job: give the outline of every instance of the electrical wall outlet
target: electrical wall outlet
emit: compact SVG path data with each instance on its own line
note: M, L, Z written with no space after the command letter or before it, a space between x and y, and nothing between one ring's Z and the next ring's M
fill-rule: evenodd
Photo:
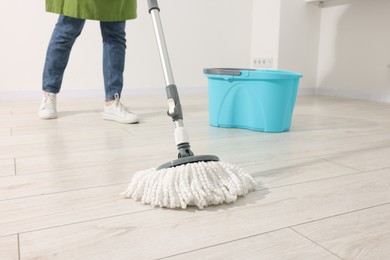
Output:
M273 58L267 57L269 58L253 58L252 62L252 66L255 68L272 68L273 66Z

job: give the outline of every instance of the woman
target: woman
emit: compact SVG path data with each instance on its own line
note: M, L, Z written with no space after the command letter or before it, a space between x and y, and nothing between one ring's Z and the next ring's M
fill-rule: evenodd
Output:
M122 123L137 123L139 120L138 116L128 111L124 105L120 102L120 98L123 86L123 74L125 61L126 39L125 27L126 25L126 20L135 19L137 4L136 0L46 0L46 11L59 14L58 20L53 32L47 51L43 75L43 96L38 115L43 119L50 119L57 118L56 101L56 95L60 90L64 73L72 47L76 39L81 33L86 20L95 20L100 21L101 32L103 40L103 70L105 93L105 102L103 114L103 118L107 120L113 120Z

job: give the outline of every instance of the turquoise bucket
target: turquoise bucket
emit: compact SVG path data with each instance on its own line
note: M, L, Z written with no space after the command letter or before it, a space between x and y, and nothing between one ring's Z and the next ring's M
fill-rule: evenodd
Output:
M204 73L208 78L208 96L209 124L216 127L239 128L265 132L284 132L289 130L291 126L292 116L295 104L298 89L299 81L302 75L298 73L278 70L259 70L237 69L204 69Z

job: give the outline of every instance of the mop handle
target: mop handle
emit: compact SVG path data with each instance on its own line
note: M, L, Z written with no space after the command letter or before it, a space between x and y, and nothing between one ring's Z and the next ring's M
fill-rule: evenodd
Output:
M178 92L175 84L171 66L167 47L164 35L161 21L160 16L160 10L158 6L157 0L148 0L149 6L149 11L152 16L153 25L155 33L159 51L166 85L166 90L168 101L169 110L168 111L168 115L172 117L173 121L181 126L182 126L182 122L178 120L183 120L183 115Z
M158 5L157 0L148 0L149 12L150 14L151 10L155 9L160 10Z
M167 86L176 84L174 82L174 80L172 70L170 63L168 51L165 39L161 21L160 16L160 10L157 3L157 0L148 0L149 6L149 12L152 16L153 25L155 32L157 42L161 59L161 61L164 73L166 84Z
M158 5L157 0L148 0L149 8L149 13L151 14L159 51L166 84L166 92L168 100L168 114L172 119L175 125L175 141L179 151L178 157L181 158L190 156L194 155L190 148L189 141L189 137L183 123L183 114L179 96L177 88L175 84L167 48L160 17L160 9Z

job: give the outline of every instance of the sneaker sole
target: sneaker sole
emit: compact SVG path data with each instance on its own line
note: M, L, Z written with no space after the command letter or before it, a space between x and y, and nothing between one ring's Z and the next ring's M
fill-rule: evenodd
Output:
M39 115L38 113L39 118L44 119L56 119L57 117L57 115Z
M134 124L139 123L139 119L127 120L122 119L109 115L103 114L103 119L106 120L114 121L125 124Z

